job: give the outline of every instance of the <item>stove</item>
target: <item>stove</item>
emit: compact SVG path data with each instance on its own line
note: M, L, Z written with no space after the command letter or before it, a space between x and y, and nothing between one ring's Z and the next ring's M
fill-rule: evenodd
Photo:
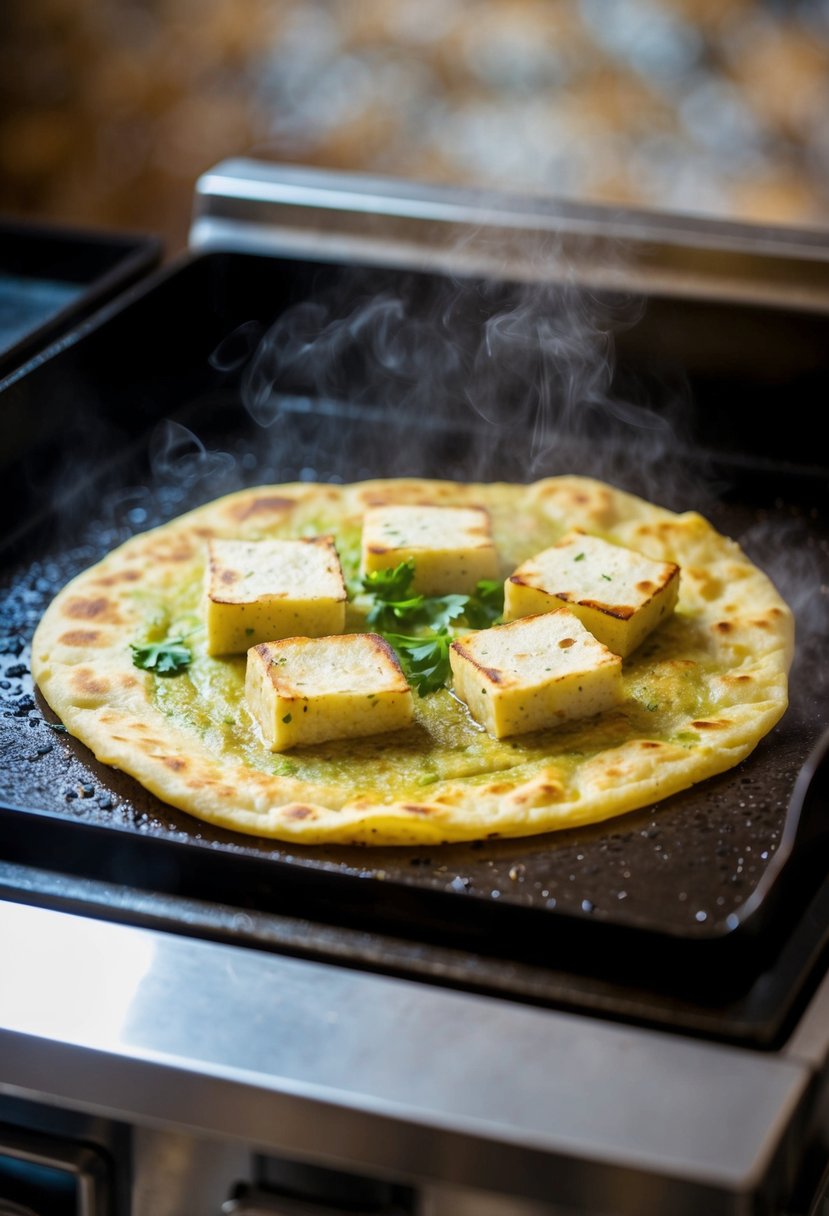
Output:
M220 164L197 183L189 250L118 294L0 381L6 430L0 694L0 975L0 1200L32 1210L130 1216L339 1212L445 1214L809 1213L829 1211L829 881L827 874L829 465L813 434L829 378L829 240L825 236L461 191L249 161ZM43 608L61 584L125 537L241 485L413 475L522 481L568 471L596 475L673 509L699 509L771 574L796 611L798 639L788 714L742 766L670 800L603 825L531 840L415 849L298 849L210 828L162 804L61 733L28 677L28 640Z

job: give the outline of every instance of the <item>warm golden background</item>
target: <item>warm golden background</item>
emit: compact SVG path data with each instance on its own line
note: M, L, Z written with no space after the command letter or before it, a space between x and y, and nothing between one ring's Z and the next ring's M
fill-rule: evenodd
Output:
M492 0L75 0L0 0L0 212L35 219L157 233L173 253L185 244L194 184L198 174L227 155L246 154L275 159L744 219L829 228L829 0Z

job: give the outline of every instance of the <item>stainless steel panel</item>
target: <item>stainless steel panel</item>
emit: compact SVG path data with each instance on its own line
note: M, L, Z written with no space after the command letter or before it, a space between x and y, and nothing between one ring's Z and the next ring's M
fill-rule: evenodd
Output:
M829 311L829 231L765 226L601 205L578 204L544 196L522 196L236 157L216 165L197 180L189 242L191 248L266 252L534 280L576 282L597 287L718 300L766 301L795 308Z
M0 1089L144 1123L234 1139L266 1151L405 1181L435 1182L604 1213L753 1213L759 1197L771 1207L790 1186L798 1164L813 1077L807 1063L538 1009L404 981L0 902Z
M77 1216L109 1216L112 1211L109 1168L97 1150L85 1144L10 1127L0 1124L0 1157L9 1158L21 1164L44 1168L66 1178L67 1185L71 1185ZM44 1183L42 1189L43 1212L47 1212L55 1199L48 1185ZM0 1216L5 1216L4 1201L0 1195Z

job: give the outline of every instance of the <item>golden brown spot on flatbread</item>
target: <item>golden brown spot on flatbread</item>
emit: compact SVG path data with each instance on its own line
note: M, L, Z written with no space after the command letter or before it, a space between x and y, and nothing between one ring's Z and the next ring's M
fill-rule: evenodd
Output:
M433 798L434 803L446 806L460 806L462 802L462 795L456 790L435 795Z
M423 485L416 482L401 481L391 489L370 489L359 493L358 500L363 507L375 507L391 505L425 506L434 505L437 500L457 500L458 496L456 490L452 487L434 485L430 486L428 495L425 494Z
M513 784L505 782L492 783L486 787L486 792L495 795L500 795L508 793L514 788Z
M640 747L644 749L657 749L662 746L659 741L647 740L641 740L640 743Z
M187 761L179 757L164 756L160 758L164 765L172 771L179 772L187 768Z
M644 594L649 594L655 590L655 586L651 581L646 579L647 580L642 580L636 584L636 589Z
M95 696L104 695L110 691L109 681L97 676L88 668L77 668L70 677L70 681L75 691L85 696Z
M606 768L605 772L607 776L614 777L619 777L623 775L621 770L617 766L612 766Z
M126 673L122 673L119 678L119 682L122 687L127 688L138 686L140 682L138 679L131 675Z
M58 641L62 644L69 646L76 646L93 645L97 643L101 636L99 631L95 630L74 630L63 634L59 637Z
M293 804L286 808L284 812L284 817L293 820L303 820L315 817L315 812L313 808L309 806L300 804Z
M729 723L722 720L710 720L704 719L692 721L690 725L694 728L702 730L717 730L727 727Z
M161 561L175 563L183 563L192 560L195 554L193 548L187 545L181 545L169 550L162 550L155 553L156 559Z
M716 599L722 592L723 586L720 580L710 575L707 571L696 568L689 568L685 567L684 574L691 579L702 598L709 601Z
M552 776L548 775L538 777L519 788L509 797L508 802L510 806L518 808L529 807L542 807L553 803L562 801L565 796L565 789L561 782Z
M427 805L417 804L411 804L405 803L401 808L409 813L424 816L429 816L432 812L433 808Z
M767 630L771 628L771 622L766 617L758 616L760 617L751 618L749 622L753 626Z
M575 644L575 639L571 638L565 638L558 641L558 646L563 649L567 649L571 647Z
M678 671L693 669L698 665L696 660L688 659L668 659L659 664L659 669L672 669Z
M111 600L104 596L93 598L78 597L70 600L64 608L65 615L71 618L81 620L94 620L104 623L120 624L122 619Z
M237 581L238 577L238 573L230 569L223 569L220 576L222 582L228 584Z
M256 515L277 515L296 507L296 499L288 497L274 495L257 497L249 502L245 501L232 507L229 512L238 522L242 522Z
M725 621L716 622L712 627L712 629L722 634L726 635L732 632L735 627L731 622Z
M722 682L726 684L737 684L752 683L752 676L745 674L738 674L734 675L730 674L726 674L721 677Z
M123 582L136 582L142 577L139 571L130 569L117 572L107 576L103 576L95 580L96 585L105 586L113 586Z

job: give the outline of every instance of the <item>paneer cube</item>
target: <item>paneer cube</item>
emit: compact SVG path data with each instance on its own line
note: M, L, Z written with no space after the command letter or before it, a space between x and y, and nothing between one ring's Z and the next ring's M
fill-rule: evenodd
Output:
M461 507L426 505L382 505L366 510L363 527L361 570L363 574L392 568L409 559L414 561L415 572L412 587L415 592L430 595L453 593L471 594L480 580L498 578L498 559L492 536L491 523L488 511L480 507Z
M249 710L259 725L264 740L271 751L278 751L335 739L357 737L406 728L413 718L413 695L394 652L384 638L374 634L351 634L313 639L298 637L260 644L248 651L245 694Z
M556 726L569 719L593 715L617 704L622 698L621 658L602 645L567 608L530 617L470 634L451 643L450 658L455 691L467 705L473 717L497 738Z
M208 542L205 596L207 651L212 655L243 653L257 643L297 635L314 637L341 632L344 627L347 594L338 556L331 536L320 536L304 539L278 539L253 541L215 539Z
M654 560L634 551L575 530L550 548L525 561L506 581L504 619L508 621L534 614L549 612L567 604L596 638L616 654L626 657L638 647L648 634L672 613L677 603L681 569L674 563Z

